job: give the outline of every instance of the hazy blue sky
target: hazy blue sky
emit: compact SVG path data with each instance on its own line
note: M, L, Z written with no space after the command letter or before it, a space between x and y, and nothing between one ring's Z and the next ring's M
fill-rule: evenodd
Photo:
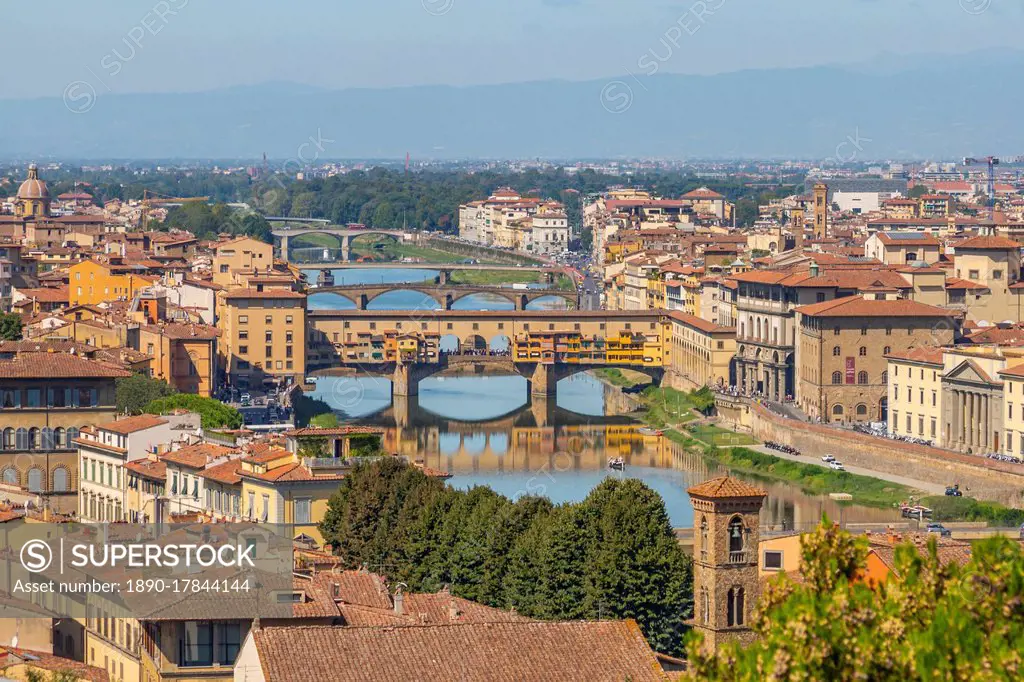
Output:
M267 0L106 0L96 3L74 3L63 0L36 0L15 5L5 2L0 58L5 65L0 98L60 96L70 81L99 78L111 92L204 90L223 86L285 80L332 88L432 84L468 85L556 78L582 80L631 73L649 73L654 63L661 72L708 73L741 69L859 62L885 54L956 53L992 47L1018 48L1024 28L1024 3L1014 0L719 0L671 2L661 0Z

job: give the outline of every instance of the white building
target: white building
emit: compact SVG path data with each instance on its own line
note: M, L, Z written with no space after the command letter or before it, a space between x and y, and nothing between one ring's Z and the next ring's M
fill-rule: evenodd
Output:
M90 522L112 522L125 520L127 481L124 466L127 462L143 459L183 435L183 431L196 430L199 425L199 415L190 413L164 417L140 415L81 429L78 440L80 481L79 508L80 520Z
M172 515L186 513L204 512L209 510L208 497L213 493L208 481L203 475L205 470L241 456L240 451L220 445L208 443L199 443L178 448L165 453L161 456L161 460L166 464L167 498L166 510Z
M865 214L880 211L882 199L890 197L887 192L883 198L882 193L876 192L858 192L837 190L833 193L832 198L833 203L838 205L840 211L856 214Z

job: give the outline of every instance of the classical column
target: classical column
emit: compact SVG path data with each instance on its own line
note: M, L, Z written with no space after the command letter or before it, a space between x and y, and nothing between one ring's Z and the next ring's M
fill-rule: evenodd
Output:
M962 396L960 390L953 390L950 411L951 430L949 446L953 449L957 448L960 442L961 437L962 407Z
M965 427L967 430L967 437L965 443L967 447L973 446L973 440L974 430L973 426L974 422L974 406L973 393L967 392L967 405L965 415Z
M990 406L990 397L984 394L982 397L983 404L982 417L980 426L981 430L981 439L982 453L988 452L990 445L990 439L991 429L989 428Z

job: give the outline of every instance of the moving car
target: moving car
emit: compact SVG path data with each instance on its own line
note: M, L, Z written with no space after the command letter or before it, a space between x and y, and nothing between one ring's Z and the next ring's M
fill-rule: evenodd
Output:
M839 471L845 471L844 465L840 462L833 459L828 465L831 469Z
M836 461L835 457L834 456L830 454L826 454L820 459L824 462L829 464Z
M942 537L951 537L951 530L946 528L940 523L929 523L926 527L926 532L930 534L938 534Z

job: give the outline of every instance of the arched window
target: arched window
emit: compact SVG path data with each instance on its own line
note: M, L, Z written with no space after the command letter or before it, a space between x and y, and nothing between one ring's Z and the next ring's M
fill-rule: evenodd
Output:
M27 429L23 427L19 427L16 431L16 449L21 450L29 450L29 433Z
M891 354L891 347L887 346L885 346L883 352L884 355L887 355Z
M837 371L832 374L832 384L837 385L842 384L842 372Z
M38 468L32 467L28 473L28 491L34 493L43 491L42 490L43 471Z
M859 350L859 356L864 357L868 356L867 355L867 348L865 347L860 347Z
M66 439L66 433L64 427L57 427L54 431L55 449L64 449L68 447L68 443Z
M54 450L54 438L53 429L49 427L44 427L41 431L41 447L45 450Z
M13 427L8 427L3 430L3 449L14 449L16 444L15 437L15 431Z
M41 446L41 432L39 428L33 427L29 429L29 448L34 449L39 449Z
M2 473L2 480L4 484L15 485L19 485L19 476L17 470L12 467L6 467Z
M68 427L66 434L68 446L70 448L74 448L73 440L79 438L79 429L76 427Z
M888 384L888 373L887 371L883 371L881 377L881 382L884 386Z
M838 416L842 416L844 413L844 407L840 404L835 404L832 410L833 415Z
M865 370L858 373L858 384L868 384L869 380L868 379L868 374Z
M856 415L859 417L867 415L868 409L866 404L858 404L856 407Z
M741 518L737 516L730 521L728 528L728 535L729 549L730 553L741 552L744 550L744 533L743 524Z
M840 356L841 354L841 350L840 346L834 346L832 351L832 355L836 357Z
M706 517L702 515L700 525L701 558L703 559L707 557L708 549L708 542L709 538L708 533L708 523Z
M69 475L68 470L62 467L57 467L53 473L53 492L67 492L69 489Z
M701 587L701 613L702 621L705 625L710 623L710 605L709 590L705 587Z

